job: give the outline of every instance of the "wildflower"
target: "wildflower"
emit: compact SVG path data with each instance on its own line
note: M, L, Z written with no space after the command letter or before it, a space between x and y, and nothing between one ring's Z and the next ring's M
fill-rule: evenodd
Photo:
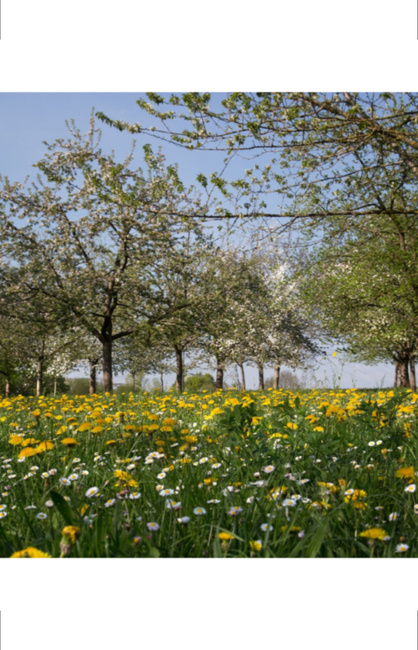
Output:
M181 502L177 502L169 500L166 500L166 506L168 509L172 509L176 511L181 509L182 507L182 506Z
M383 540L387 535L386 531L384 529L377 527L373 528L370 528L360 533L360 536L363 537L370 539L376 539Z
M164 472L162 472L158 474L157 477L160 480L164 479L166 477L166 473Z
M78 431L81 432L89 430L92 428L92 423L88 422L84 422L86 423L82 423L78 428Z
M81 533L81 529L77 526L69 526L71 525L64 527L62 531L62 535L67 536L73 545L80 534Z
M68 478L64 478L66 477L59 479L60 484L64 486L68 486L71 485L71 480Z
M107 500L104 505L107 508L112 506L116 503L116 499L114 498Z
M177 519L178 523L183 524L188 524L190 521L190 517L186 516L184 516Z
M154 522L148 522L146 525L149 531L153 532L154 531L158 531L160 527L158 523Z
M273 526L272 526L267 523L265 523L260 526L260 527L263 532L264 530L264 532L273 530Z
M53 449L54 448L54 444L50 441L44 441L39 444L35 451L36 451L36 453L44 451Z
M392 512L394 513L390 513L388 518L390 522L391 521L395 521L397 519L398 515L398 513L396 512Z
M7 512L3 510L3 511L0 512L0 519L1 519L7 516Z
M97 487L91 487L86 491L85 495L87 498L91 498L99 494L99 488Z
M275 467L271 465L269 465L262 468L262 470L267 474L272 473L274 471Z
M132 500L136 500L140 498L141 497L141 493L134 492L130 494L129 497Z
M223 541L227 541L231 540L235 538L233 534L226 532L221 532L218 534L218 538Z
M66 446L71 447L71 446L80 445L80 443L74 438L66 438L62 440L61 439L61 443Z
M47 515L44 513L41 512L36 515L37 519L43 520L47 518Z
M160 496L171 496L173 493L174 495L174 490L172 489L167 488L159 491Z
M292 498L288 498L283 500L282 505L285 507L292 507L296 506L297 502Z
M414 467L410 466L412 467L402 467L398 469L395 473L396 478L397 477L404 478L409 478L414 476Z
M255 541L250 541L249 544L251 550L254 551L260 551L262 548L262 544L261 540L257 540Z
M404 543L403 543L396 545L396 552L399 553L403 553L409 550L409 545Z
M34 547L27 547L26 549L14 553L9 557L14 558L51 558L52 556L46 553L45 553Z
M235 516L243 512L243 509L241 507L237 506L232 506L228 512L227 514L233 516Z
M415 484L411 484L407 486L404 491L410 493L414 493L416 490L416 486Z
M196 515L203 515L207 514L206 510L202 507L196 507L195 509L194 507L193 513Z

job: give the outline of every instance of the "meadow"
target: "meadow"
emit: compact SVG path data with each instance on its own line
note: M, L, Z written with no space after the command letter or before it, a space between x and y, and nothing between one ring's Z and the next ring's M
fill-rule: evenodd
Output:
M231 389L210 394L139 394L45 397L13 397L0 401L0 557L22 557L182 557L418 557L418 502L416 488L418 469L417 393L410 390L316 390L296 392L277 390L246 392Z

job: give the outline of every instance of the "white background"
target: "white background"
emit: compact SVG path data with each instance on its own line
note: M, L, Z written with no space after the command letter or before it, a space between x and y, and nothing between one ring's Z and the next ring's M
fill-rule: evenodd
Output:
M309 90L418 91L417 58L417 0L354 0L345 3L328 0L235 2L147 2L95 0L2 0L2 39L0 43L0 91L64 91ZM2 650L53 650L135 648L233 649L275 648L333 650L415 648L418 601L415 576L418 570L418 560L402 558L395 560L165 560L141 561L119 560L49 560L34 562L0 560L0 609L2 613Z
M250 1L213 0L209 3L183 1L89 0L2 0L2 38L0 45L1 91L128 91L149 90L172 91L193 90L229 91L234 90L374 90L406 91L416 89L417 37L417 0L353 0L342 2L331 0L300 0Z

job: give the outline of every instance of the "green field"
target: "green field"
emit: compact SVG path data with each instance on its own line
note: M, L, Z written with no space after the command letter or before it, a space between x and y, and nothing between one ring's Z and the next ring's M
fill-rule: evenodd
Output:
M0 557L364 557L418 557L418 502L415 488L418 469L417 393L406 391L306 391L298 393L280 390L246 392L231 390L209 394L192 395L158 394L46 398L16 397L0 401Z

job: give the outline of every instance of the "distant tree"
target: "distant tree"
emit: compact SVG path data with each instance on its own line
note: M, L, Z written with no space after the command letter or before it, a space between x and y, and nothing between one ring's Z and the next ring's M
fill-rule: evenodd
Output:
M185 381L184 386L185 391L189 393L199 393L205 391L212 392L216 389L216 385L214 380L211 374L207 373L203 374L201 373L197 373L190 376L186 377Z

